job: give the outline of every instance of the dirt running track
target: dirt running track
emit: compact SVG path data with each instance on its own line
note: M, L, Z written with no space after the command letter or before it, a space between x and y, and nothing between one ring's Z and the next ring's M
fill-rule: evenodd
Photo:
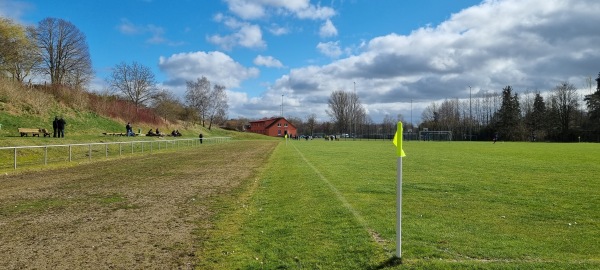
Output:
M4 175L0 176L0 269L191 269L203 256L197 252L201 248L206 229L210 227L215 218L216 200L235 194L236 188L244 185L260 168L279 142L273 141L233 142L218 145L211 145L184 151L146 155L123 159L97 162L68 168Z

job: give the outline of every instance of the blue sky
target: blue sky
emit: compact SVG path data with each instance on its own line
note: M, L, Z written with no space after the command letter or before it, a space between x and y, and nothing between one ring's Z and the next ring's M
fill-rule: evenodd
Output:
M70 21L86 35L96 76L91 88L99 92L106 88L104 82L112 67L121 62L137 62L152 68L160 86L182 97L185 91L185 81L205 76L212 82L225 85L228 90L231 117L259 118L279 115L283 95L284 115L305 118L314 112L320 120L327 120L327 99L333 90L356 91L371 118L378 123L386 114L395 117L400 113L407 122L410 114L416 123L424 107L435 101L451 98L468 99L470 88L475 94L486 91L500 91L503 86L510 85L518 92L549 90L561 81L569 81L578 87L583 86L584 78L600 73L600 27L600 3L595 0L487 0L341 0L321 1L299 0L164 0L112 0L94 1L0 0L0 16L9 17L21 23L34 25L45 17L55 17Z

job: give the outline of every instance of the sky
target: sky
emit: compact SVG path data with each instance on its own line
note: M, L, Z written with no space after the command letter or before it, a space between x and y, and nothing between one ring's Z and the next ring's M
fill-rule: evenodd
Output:
M230 118L241 117L255 119L280 115L305 119L312 113L321 121L329 121L327 101L333 91L341 90L356 93L371 119L378 124L387 115L417 124L425 107L445 99L465 99L489 91L499 92L508 84L518 93L529 91L549 91L562 82L569 82L579 88L586 88L586 78L596 78L600 70L600 1L594 0L328 0L86 0L0 0L0 15L26 25L35 25L46 17L60 18L71 22L86 35L95 75L91 90L103 92L107 89L106 79L116 64L137 62L152 69L161 89L167 89L183 100L186 81L193 81L204 76L213 83L224 85L227 90Z

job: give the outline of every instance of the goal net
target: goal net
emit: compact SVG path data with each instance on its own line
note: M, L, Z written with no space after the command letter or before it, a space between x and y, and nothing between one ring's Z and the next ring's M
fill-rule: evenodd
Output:
M420 131L419 134L419 139L425 141L451 141L452 139L452 132L450 131Z

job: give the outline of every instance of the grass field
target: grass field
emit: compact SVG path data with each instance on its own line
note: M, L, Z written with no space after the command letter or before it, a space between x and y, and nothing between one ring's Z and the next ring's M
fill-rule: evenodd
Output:
M101 268L300 269L600 269L600 176L600 144L493 143L471 142L405 142L403 189L403 226L402 265L394 264L395 242L396 152L389 141L249 141L235 141L180 151L103 161L47 170L25 171L0 175L0 268Z
M417 269L600 269L600 176L600 144L588 144L417 142L405 142L403 189L403 265L389 264L395 251L395 200L396 164L395 149L390 142L353 142L295 141L279 145L246 201L238 202L239 206L222 217L202 252L200 269L378 269L382 268Z

